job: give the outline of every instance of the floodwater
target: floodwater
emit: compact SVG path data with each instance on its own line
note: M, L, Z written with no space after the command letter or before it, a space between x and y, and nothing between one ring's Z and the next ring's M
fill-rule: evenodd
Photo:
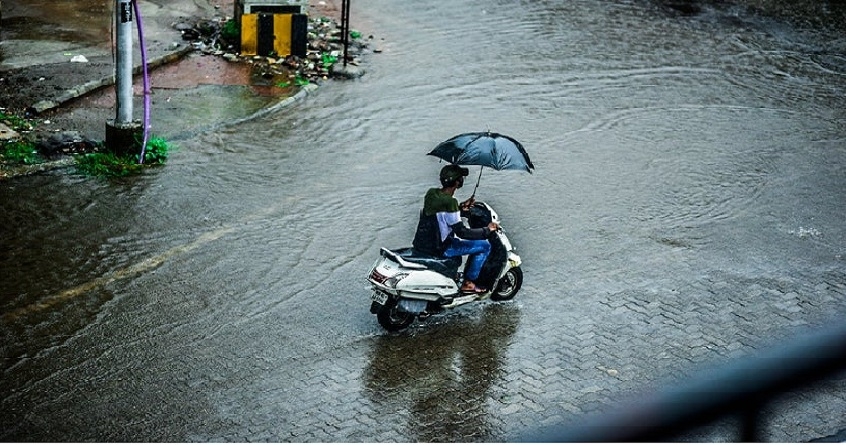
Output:
M511 1L404 2L373 0L355 5L354 25L374 35L364 78L326 83L302 102L259 119L186 136L182 128L162 122L158 132L179 145L166 166L136 178L108 181L83 178L67 169L0 183L0 300L2 351L0 439L49 441L500 441L613 404L617 396L700 365L753 350L755 343L846 311L842 292L822 299L819 284L846 285L843 256L846 249L846 39L843 6L830 2L795 2ZM537 168L534 174L484 171L476 197L494 206L524 261L525 285L513 303L468 306L395 335L385 335L370 313L365 275L380 248L409 245L424 191L435 184L441 162L424 154L442 140L464 131L503 132L523 142ZM772 440L804 441L845 429L837 409L816 410L812 404L772 421ZM669 308L693 330L622 314L614 301L648 301L641 309ZM589 342L565 352L574 362L614 355L620 375L610 383L594 374L615 363L568 367L556 347ZM802 299L801 314L777 305L757 306L771 289ZM672 333L709 333L705 355ZM797 412L817 423L790 425ZM826 398L831 407L843 402L843 394ZM720 431L705 441L727 441Z

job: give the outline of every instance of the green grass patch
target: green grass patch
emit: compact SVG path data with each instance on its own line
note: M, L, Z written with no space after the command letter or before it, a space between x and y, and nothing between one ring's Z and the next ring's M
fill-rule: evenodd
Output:
M171 151L177 148L162 138L157 136L153 136L149 138L146 149L144 163L150 165L160 165L165 164Z
M236 43L240 42L240 29L237 23L234 19L229 19L223 26L221 30L221 39L229 43Z
M4 122L12 129L16 131L29 131L33 129L33 125L31 121L21 117L1 111L0 112L0 121Z
M309 85L310 81L308 79L301 76L298 73L294 80L293 85L302 86ZM286 88L292 86L292 82L278 82L275 86L282 88Z
M141 173L146 168L152 166L163 165L169 157L169 153L176 148L161 137L153 136L148 141L145 154L144 164L139 163L139 155L134 154L120 155L109 152L103 152L79 155L75 156L76 166L77 171L83 175L104 178L118 178ZM140 142L138 148L140 154Z
M2 157L3 161L10 164L24 164L29 165L43 162L43 158L39 154L35 148L34 143L27 141L14 141L4 144L0 150L0 157Z
M117 178L139 173L144 169L144 164L137 164L137 159L135 155L123 155L123 156L108 152L84 154L75 156L76 166L77 171L82 174L88 176Z

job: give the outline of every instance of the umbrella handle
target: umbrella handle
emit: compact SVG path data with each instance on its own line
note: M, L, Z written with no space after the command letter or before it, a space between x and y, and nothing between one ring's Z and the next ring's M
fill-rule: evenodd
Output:
M483 167L480 167L480 171L479 176L477 180L477 182L474 188L474 190L470 198L473 199L475 198L475 193L480 183L481 178L482 174Z

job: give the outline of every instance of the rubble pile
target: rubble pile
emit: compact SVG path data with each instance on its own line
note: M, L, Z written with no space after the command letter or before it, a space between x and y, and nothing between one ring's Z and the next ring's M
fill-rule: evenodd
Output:
M203 19L192 22L179 22L174 24L174 28L181 32L183 40L189 41L195 48L203 53L220 57L234 63L247 63L253 65L254 74L267 79L288 78L291 84L304 84L321 80L340 75L340 70L336 70L336 65L343 63L344 51L342 30L340 25L336 20L325 17L308 17L308 42L306 58L290 55L282 57L241 55L238 51L240 45L238 32L234 20L226 17L217 17L212 19ZM347 49L347 65L360 66L362 55L369 50L368 45L356 31L351 31ZM367 40L373 40L371 35Z

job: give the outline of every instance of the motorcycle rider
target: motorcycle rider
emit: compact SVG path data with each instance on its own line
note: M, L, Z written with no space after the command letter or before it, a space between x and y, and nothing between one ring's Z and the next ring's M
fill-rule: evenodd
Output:
M463 282L460 289L462 293L483 293L487 290L479 287L475 283L492 247L487 239L490 233L499 229L498 223L490 222L487 227L472 229L465 225L460 215L461 210L468 210L476 201L472 197L461 203L454 197L455 191L463 186L465 177L469 174L469 170L454 164L449 164L442 168L439 175L440 182L442 187L429 189L425 195L424 202L413 243L415 249L428 255L447 257L459 257L468 255Z

